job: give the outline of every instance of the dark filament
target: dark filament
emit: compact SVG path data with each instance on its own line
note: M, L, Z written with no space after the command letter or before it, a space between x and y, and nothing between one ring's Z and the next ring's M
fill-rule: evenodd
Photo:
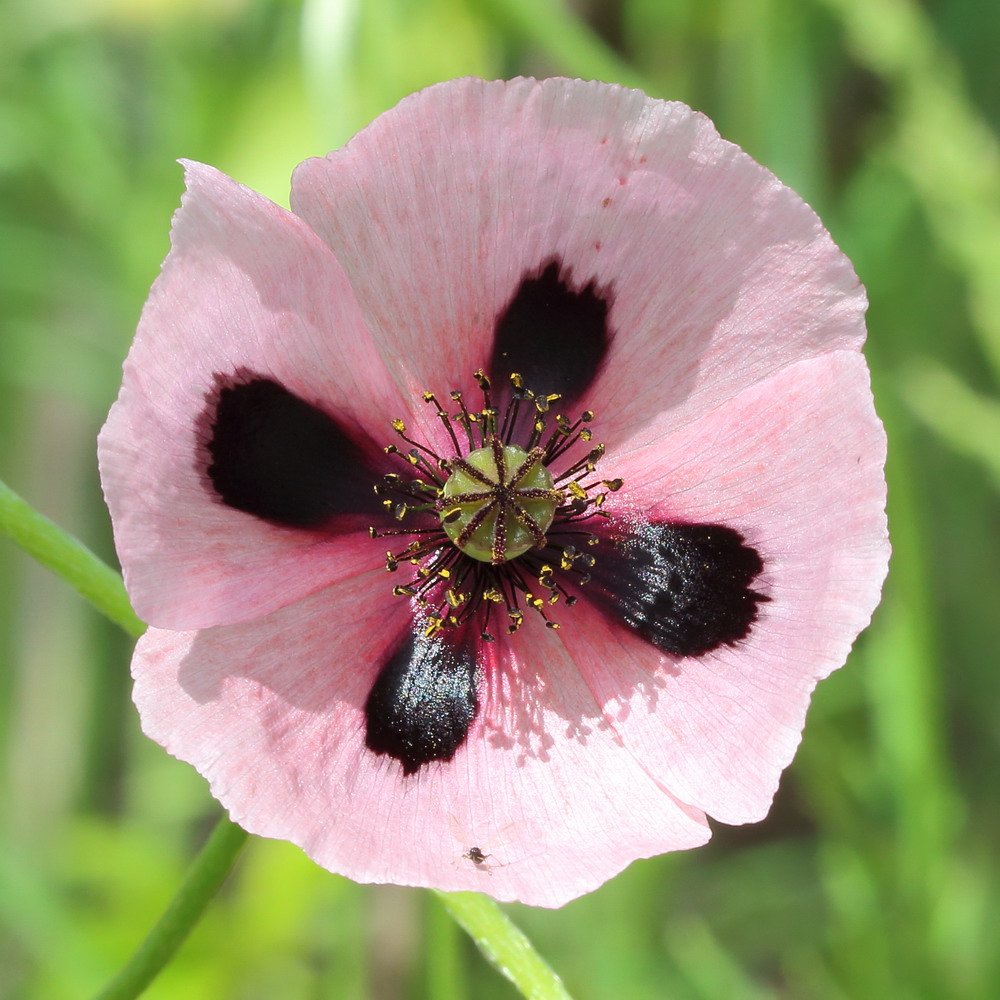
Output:
M595 558L587 549L597 544L597 536L586 528L585 521L607 517L602 509L608 492L619 490L623 481L597 478L596 466L604 453L604 445L591 446L593 412L585 411L573 422L554 410L558 394L540 395L526 388L519 373L510 375L511 390L501 411L493 407L490 380L480 369L474 376L484 400L480 409L470 410L460 390L449 393L456 410L449 414L432 392L423 393L424 401L434 406L453 449L446 457L408 436L403 421L393 420L393 428L409 449L389 445L384 451L409 464L411 475L388 474L374 488L384 508L401 526L393 529L370 528L371 537L410 536L407 546L386 551L386 569L394 573L405 565L413 575L392 589L395 595L415 599L426 619L425 636L431 637L441 629L463 625L478 615L482 640L494 641L494 626L513 635L523 623L525 608L540 614L550 629L560 626L549 617L549 607L564 599L568 607L576 602L563 581L586 584ZM485 484L494 485L463 456L482 447L492 449L501 482L516 482L538 462L548 467L582 445L587 449L554 478L559 502L550 528L545 535L529 517L519 517L515 494L522 499L533 499L542 490L514 490L482 505L454 543L440 523L465 496L443 498L443 484L456 469ZM534 548L512 559L504 559L506 517L497 515L492 564L469 557L460 548L498 505L505 512L504 502L533 537ZM504 445L517 445L528 456L512 476L505 477ZM414 514L427 519L411 527L402 523Z

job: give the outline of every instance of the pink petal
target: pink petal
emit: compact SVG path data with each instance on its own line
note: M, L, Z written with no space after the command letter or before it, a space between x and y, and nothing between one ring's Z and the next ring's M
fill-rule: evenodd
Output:
M812 687L842 662L876 604L888 557L884 510L884 435L873 410L861 348L865 297L851 268L807 205L689 109L614 86L565 80L465 81L434 87L403 102L338 152L302 164L293 181L293 216L207 167L192 164L168 259L146 306L118 400L100 437L101 468L121 558L138 611L155 625L139 643L132 666L145 731L204 774L235 819L254 832L298 842L320 864L358 880L485 890L499 898L556 906L600 884L635 858L704 843L707 813L733 823L762 817L799 739ZM565 393L597 410L593 433L609 446L599 474L626 480L605 508L622 518L721 524L740 532L764 561L754 587L769 596L747 638L696 657L666 656L585 599L558 614L559 632L531 614L518 634L483 646L479 714L451 761L399 761L366 748L366 703L381 669L413 627L413 608L389 594L396 580L375 566L385 548L348 522L349 533L282 527L224 504L203 481L204 417L219 376L249 371L314 406L375 455L394 416L406 419L418 439L448 451L449 436L419 394L471 388L471 371L484 366L496 377L495 329L514 293L552 261L559 282L598 298L599 336L566 322L574 347L590 336L601 350L572 352L585 372ZM537 331L545 368L552 334L543 322Z
M789 367L660 443L617 460L615 471L633 487L630 507L650 519L722 524L737 529L761 555L765 569L753 586L770 597L747 639L696 658L670 657L579 603L574 610L588 616L581 626L567 620L560 634L624 743L649 772L680 799L727 823L755 821L766 815L782 769L789 763L799 742L810 695L817 681L842 665L858 632L867 625L878 601L889 553L884 507L885 435L872 407L866 364L859 354L842 352ZM613 500L624 511L623 490Z
M374 552L367 537L332 537L273 525L221 504L205 486L196 461L200 446L198 422L217 373L228 374L242 368L273 377L302 398L335 405L340 421L378 430L389 413L406 412L374 349L346 278L334 257L300 219L207 166L187 163L188 189L173 223L171 251L145 307L133 347L125 363L122 391L99 438L101 473L128 588L138 614L159 627L194 628L251 619L372 565Z
M616 334L591 403L598 413L597 431L610 447L637 432L652 411L672 410L671 426L680 426L786 365L833 350L858 348L863 340L865 297L853 271L811 210L773 175L718 135L709 120L681 104L658 101L620 87L561 79L488 82L468 79L432 87L405 100L327 158L306 160L293 175L292 205L328 244L344 266L384 358L402 386L439 391L467 383L469 374L488 360L495 320L526 274L556 255L572 270L575 283L611 288L610 324Z
M335 585L255 622L185 633L151 629L139 643L133 663L135 695L146 733L195 766L234 819L253 833L297 842L318 864L357 880L487 891L497 898L554 907L590 890L639 857L703 844L710 834L700 811L682 806L624 751L556 638L537 621L526 623L514 653L531 656L532 662L490 660L480 713L467 741L449 764L432 764L404 780L399 764L365 749L363 707L378 667L410 615L405 601L387 596L388 576L380 571ZM465 856L475 846L490 857L479 866Z

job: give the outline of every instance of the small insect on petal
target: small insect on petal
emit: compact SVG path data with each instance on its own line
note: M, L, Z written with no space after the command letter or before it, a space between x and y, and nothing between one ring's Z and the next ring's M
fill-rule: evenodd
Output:
M473 863L477 869L484 871L488 874L492 874L492 869L494 866L487 865L486 862L493 856L484 853L478 846L473 846L461 856Z

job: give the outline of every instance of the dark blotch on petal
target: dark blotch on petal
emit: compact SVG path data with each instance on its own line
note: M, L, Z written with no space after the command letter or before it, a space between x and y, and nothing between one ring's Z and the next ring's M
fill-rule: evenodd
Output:
M643 638L666 652L682 656L700 656L725 644L733 644L746 637L757 618L757 604L769 598L751 589L751 584L764 567L758 551L746 545L740 532L721 525L666 523L645 523L605 548L602 544L593 572L593 581L582 591L610 615L635 630Z
M512 371L523 375L525 387L541 394L559 393L566 403L581 397L599 374L612 338L607 322L611 295L605 290L597 289L594 280L576 291L571 287L568 270L553 260L542 270L524 278L497 322L489 373L496 385L503 386Z
M224 504L282 526L301 528L318 528L339 514L371 512L374 507L371 476L360 450L335 420L316 406L300 398L271 378L240 371L231 377L216 376L217 385L203 417L205 447L209 456L204 474L210 488Z
M366 746L375 753L389 755L400 762L406 775L412 774L431 761L449 761L464 742L478 710L476 643L459 632L446 630L429 639L418 633L409 635L392 654L380 671L366 703Z

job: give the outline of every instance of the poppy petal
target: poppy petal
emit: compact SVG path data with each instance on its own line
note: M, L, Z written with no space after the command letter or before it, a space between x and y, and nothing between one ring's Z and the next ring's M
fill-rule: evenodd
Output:
M392 383L381 366L342 270L325 245L295 216L208 167L191 163L186 168L188 188L174 221L171 252L148 300L126 365L122 390L98 442L101 472L129 591L139 616L161 627L195 628L253 618L372 564L372 544L359 534L370 521L371 476L359 462L358 454L379 454L368 435L377 432L388 407L403 409Z
M359 880L484 890L498 898L555 906L595 887L634 859L707 841L707 814L731 823L761 818L797 745L813 685L842 662L876 605L889 554L885 522L884 433L874 413L863 356L865 291L811 209L691 109L608 84L525 80L451 82L410 97L329 157L305 161L293 176L292 215L207 167L192 163L168 258L148 301L100 447L102 477L128 586L140 614L152 623L132 662L144 730L207 777L216 796L249 831L295 841L323 866ZM525 461L550 466L553 488L521 490L499 481L489 502L518 508L522 495L556 506L529 550L509 559L501 528L492 547L465 550L461 490L453 513L445 502L447 477L478 449L496 457L520 445ZM500 406L516 371L539 396Z
M702 813L679 803L625 753L555 636L538 622L524 624L526 646L482 654L481 708L468 737L449 763L434 762L407 776L402 765L365 747L364 707L380 664L403 631L409 605L401 599L384 599L386 573L377 572L340 583L257 621L194 632L151 630L140 640L133 665L135 697L146 733L202 772L235 821L257 834L288 839L302 846L318 863L357 880L487 891L498 898L554 907L595 887L638 857L700 845L710 836ZM520 656L544 660L544 671L521 660Z
M629 750L676 796L727 823L759 820L767 813L781 770L789 763L799 742L810 695L817 681L842 665L858 632L868 624L885 576L889 551L885 519L884 434L874 412L864 359L855 353L838 353L788 368L655 446L634 452L617 469L636 485L629 507L613 498L616 516L666 522L724 524L736 529L759 554L764 567L752 586L768 597L745 638L696 657L669 655L615 618L579 602L560 634Z
M293 177L292 204L342 261L384 358L402 386L447 391L490 362L493 376L502 378L503 320L529 284L554 266L572 297L589 288L609 306L604 333L586 335L580 363L565 346L563 317L573 314L573 298L563 295L557 321L547 327L543 315L519 326L538 342L527 361L515 353L510 367L547 357L537 370L559 382L561 367L570 366L569 395L586 397L598 416L601 437L612 447L636 434L653 413L670 410L678 427L788 364L836 349L858 349L863 341L865 297L852 268L806 203L737 147L719 137L709 120L682 104L659 101L620 87L562 79L489 82L469 79L438 85L406 99L328 157L305 160Z

